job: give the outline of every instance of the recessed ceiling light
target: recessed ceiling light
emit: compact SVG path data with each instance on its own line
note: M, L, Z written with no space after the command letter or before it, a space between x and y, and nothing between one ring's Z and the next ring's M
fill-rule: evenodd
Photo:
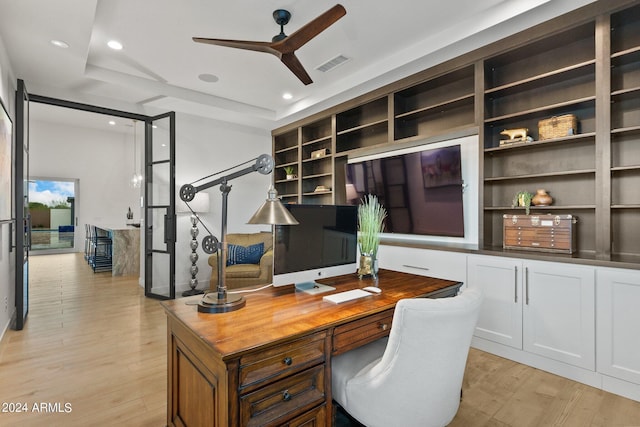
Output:
M200 80L209 83L214 83L219 81L219 78L216 76L212 74L208 74L206 73L204 74L200 74L198 77Z
M293 95L292 94L287 92L282 95L282 98L286 100L289 100L293 98Z
M50 41L51 44L57 47L62 48L68 48L69 46L69 44L61 40L58 40L54 39Z
M113 126L117 123L113 120L110 120L108 123L109 125Z
M123 44L115 40L110 40L107 44L111 49L118 50L122 50L123 48Z

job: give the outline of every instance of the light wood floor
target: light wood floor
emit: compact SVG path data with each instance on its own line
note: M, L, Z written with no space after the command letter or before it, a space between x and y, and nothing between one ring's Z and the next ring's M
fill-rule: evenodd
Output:
M0 426L166 426L166 318L158 301L146 298L135 277L113 278L110 272L94 273L84 260L82 254L31 256L30 261L30 309L24 331L7 331L0 345L0 402L27 403L29 413L8 414L0 412ZM32 410L33 404L60 403L63 410L65 402L71 405L71 413L37 413Z
M0 425L45 426L166 426L166 326L164 312L157 301L145 298L134 278L112 278L109 273L93 273L80 254L38 256L31 257L31 298L29 319L23 332L7 331L0 345L0 402L27 403L28 412L15 414L0 413ZM640 403L620 397L480 351L471 349L463 387L464 394L459 411L451 426L469 427L482 426L640 426ZM42 403L72 406L69 413L39 413L33 411L33 405Z

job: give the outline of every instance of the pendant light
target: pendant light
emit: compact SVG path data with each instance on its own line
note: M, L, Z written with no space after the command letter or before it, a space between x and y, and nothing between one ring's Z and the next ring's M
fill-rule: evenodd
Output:
M134 161L133 174L130 183L133 188L140 188L142 184L143 179L142 175L138 171L139 164L137 158L138 151L137 146L137 121L133 119L133 127L134 157L133 155Z

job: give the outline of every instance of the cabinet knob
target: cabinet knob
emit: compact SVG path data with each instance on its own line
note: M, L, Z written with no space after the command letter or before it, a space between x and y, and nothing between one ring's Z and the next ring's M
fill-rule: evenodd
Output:
M289 390L285 390L282 395L282 400L285 401L290 401L292 397L292 395L287 391Z
M288 366L290 366L292 363L292 358L290 357L286 357L283 359L283 363Z
M385 323L380 323L379 325L379 329L383 331L386 331L389 327L389 325Z

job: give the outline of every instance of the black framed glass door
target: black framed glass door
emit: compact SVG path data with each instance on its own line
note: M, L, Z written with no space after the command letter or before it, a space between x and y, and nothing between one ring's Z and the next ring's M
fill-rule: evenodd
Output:
M15 294L16 316L12 326L17 330L23 330L29 310L29 254L31 238L31 224L29 210L28 187L29 181L29 96L23 80L18 80L15 104L16 104L15 175L14 188L16 224L15 237L16 246L15 271Z
M175 112L170 112L149 119L145 123L145 187L144 210L145 219L144 224L145 248L145 296L161 299L175 299L175 244L176 240L175 195Z

